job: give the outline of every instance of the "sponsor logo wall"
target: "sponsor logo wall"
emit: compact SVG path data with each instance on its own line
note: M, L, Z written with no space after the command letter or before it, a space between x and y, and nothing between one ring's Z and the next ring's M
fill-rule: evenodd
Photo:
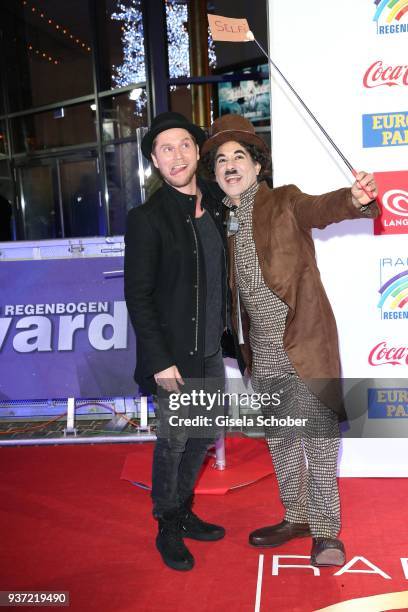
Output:
M408 171L398 171L396 172L376 172L375 174L379 189L379 195L382 212L381 216L374 221L374 232L376 235L385 234L408 234ZM408 157L408 149L406 152Z
M408 0L344 0L336 6L324 0L312 0L306 4L299 0L289 3L270 0L270 53L272 58L355 168L374 172L379 186L380 218L374 222L370 220L347 221L314 232L315 246L321 275L337 320L344 377L372 379L378 384L369 384L370 388L383 387L391 391L408 388L408 254L407 245L408 221ZM318 194L352 184L353 178L340 159L279 78L272 73L272 146L275 186L293 183L307 193ZM364 463L377 467L370 475L392 474L397 462L406 466L404 474L408 474L407 454L399 451L397 441L380 440L371 451L365 450ZM348 443L341 457L345 475L356 475L356 466L361 465L361 452ZM389 471L381 472L379 455L389 461ZM376 424L381 425L381 411L376 411ZM383 409L384 420L391 419Z
M408 257L382 257L379 261L379 300L377 306L382 320L392 320L394 321L403 319L408 320Z
M399 418L408 418L408 388L386 388L376 389L370 388L368 391L368 409L370 418Z
M369 66L363 78L363 84L365 88L369 89L382 86L386 87L401 86L408 86L408 65L387 65L382 60L378 60Z
M396 35L408 35L408 23L406 17L408 10L408 0L374 0L374 10L375 10L373 19L376 23L377 35L385 36Z
M384 113L364 114L362 118L363 126L363 147L378 147L399 146L408 144L408 111L404 112L396 112Z
M397 346L389 346L386 341L381 341L373 347L369 354L368 359L370 366L376 367L385 365L398 366L408 366L408 346L401 345Z

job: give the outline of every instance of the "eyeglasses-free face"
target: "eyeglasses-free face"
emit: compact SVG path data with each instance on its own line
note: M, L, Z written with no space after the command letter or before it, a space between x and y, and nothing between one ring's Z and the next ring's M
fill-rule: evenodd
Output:
M195 192L196 182L195 175L197 168L197 164L199 157L199 151L198 147L190 133L186 130L181 128L173 128L162 132L155 139L152 152L152 158L154 165L159 171L165 181L172 186L182 192L186 193Z
M237 206L240 202L240 196L244 192L256 182L261 166L258 162L254 162L249 152L240 144L234 141L230 141L221 145L218 149L215 158L215 164L214 171L217 182L220 187Z

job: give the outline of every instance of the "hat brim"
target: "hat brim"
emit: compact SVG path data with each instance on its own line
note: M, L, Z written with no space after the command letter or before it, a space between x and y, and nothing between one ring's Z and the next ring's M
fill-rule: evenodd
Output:
M154 129L147 132L143 138L141 144L141 149L144 156L150 161L152 152L153 143L155 139L160 133L169 129L179 128L187 130L194 138L200 150L207 137L204 131L199 127L191 123L185 123L175 120L169 120L161 123Z
M270 152L266 144L263 139L252 132L241 130L224 130L207 139L202 147L201 154L203 156L215 148L217 148L226 142L230 141L243 142L247 144L251 144L256 146L265 154L269 157Z

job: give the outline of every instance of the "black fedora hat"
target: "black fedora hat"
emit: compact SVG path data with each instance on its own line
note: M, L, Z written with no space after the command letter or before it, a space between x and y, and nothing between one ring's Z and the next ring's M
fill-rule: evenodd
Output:
M174 128L179 128L187 130L194 138L200 149L206 138L206 134L202 129L194 124L189 122L187 118L181 114L176 112L165 112L158 115L154 118L148 131L142 139L141 147L143 155L150 161L154 139L163 131Z

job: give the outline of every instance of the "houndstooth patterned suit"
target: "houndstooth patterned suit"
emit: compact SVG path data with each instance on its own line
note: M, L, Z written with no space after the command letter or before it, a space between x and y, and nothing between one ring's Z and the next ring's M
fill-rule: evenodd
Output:
M286 510L285 519L290 522L308 523L313 537L336 537L340 530L340 506L336 474L339 445L339 429L337 415L322 404L296 373L283 347L283 338L288 308L265 283L260 268L252 233L252 213L254 200L258 187L257 182L241 195L241 201L236 213L239 223L239 231L234 237L235 274L240 297L250 318L250 342L253 355L252 370L252 385L256 393L280 393L281 403L279 407L267 407L263 409L264 416L307 418L307 426L301 430L285 428L268 428L265 432L267 442L273 460L282 502ZM224 204L231 206L229 199L225 197Z

